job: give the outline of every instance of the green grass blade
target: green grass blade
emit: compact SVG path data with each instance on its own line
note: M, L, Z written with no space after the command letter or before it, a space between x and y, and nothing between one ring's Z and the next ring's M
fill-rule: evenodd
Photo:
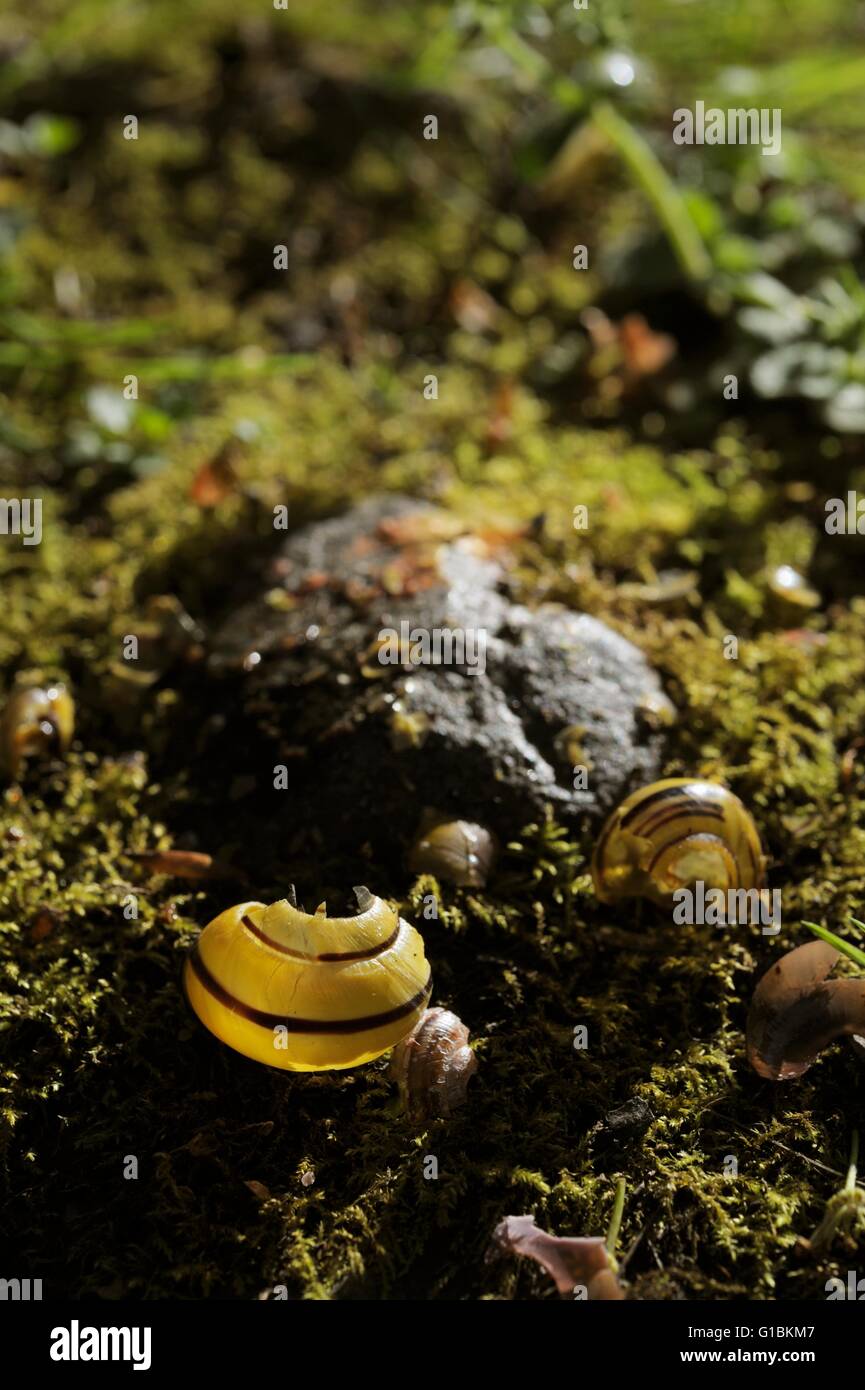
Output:
M865 966L865 951L848 942L822 927L806 921L803 925L823 940L853 961L861 966Z
M594 106L592 118L596 126L610 141L649 200L669 239L679 262L690 279L699 282L707 280L712 270L711 260L682 195L643 136L606 101Z

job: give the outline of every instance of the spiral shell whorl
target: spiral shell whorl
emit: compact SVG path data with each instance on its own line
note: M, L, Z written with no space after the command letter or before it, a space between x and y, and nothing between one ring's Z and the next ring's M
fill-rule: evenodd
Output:
M360 910L357 916L330 918L321 913L307 914L286 898L262 909L259 905L248 905L243 921L245 928L275 951L310 961L337 961L378 954L395 943L400 926L398 914L382 900L371 895L364 889L356 889Z

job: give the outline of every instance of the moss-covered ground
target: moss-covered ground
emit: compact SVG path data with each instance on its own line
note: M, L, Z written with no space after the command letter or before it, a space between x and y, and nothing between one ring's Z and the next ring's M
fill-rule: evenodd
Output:
M202 726L221 712L201 659L157 657L147 680L131 680L120 659L123 635L145 631L149 597L174 593L209 637L231 606L254 590L277 543L272 507L287 504L292 527L387 488L436 500L480 528L545 519L517 543L516 588L527 602L554 598L602 617L646 650L678 710L664 772L724 778L754 813L784 905L783 945L806 939L801 920L819 920L855 939L865 891L865 541L826 535L824 501L865 483L856 437L832 435L804 405L783 410L701 395L712 352L730 330L679 282L609 310L653 305L681 347L673 378L694 387L693 417L676 420L648 383L620 393L584 354L580 312L612 291L614 272L571 269L574 241L615 251L653 218L614 160L591 166L575 206L546 208L516 174L507 110L519 105L530 132L535 98L519 79L509 102L477 93L482 78L434 84L450 7L351 4L278 10L240 0L127 6L14 2L2 19L0 222L0 467L4 494L44 498L43 544L0 538L0 664L5 692L21 677L65 678L77 698L77 737L65 759L31 765L0 799L0 1141L4 1259L18 1275L44 1278L45 1296L254 1299L283 1284L292 1298L527 1298L556 1296L534 1265L483 1258L496 1222L524 1210L558 1233L603 1234L619 1175L629 1185L619 1253L634 1297L812 1299L856 1256L839 1244L819 1260L802 1248L845 1170L852 1129L863 1122L863 1070L850 1049L833 1048L795 1085L760 1082L744 1058L743 1027L756 971L782 947L751 929L676 928L648 905L599 906L587 872L597 826L527 825L483 894L412 880L401 861L364 865L362 825L355 861L336 861L312 809L287 798L265 854L234 804L233 777L270 778L237 729L237 767L201 767ZM237 896L274 898L290 880L342 890L363 879L419 921L423 893L438 893L440 918L422 924L440 1002L468 1023L480 1064L461 1113L422 1129L399 1114L384 1060L343 1075L285 1076L230 1054L196 1024L178 987L182 957L202 925ZM248 872L249 886L151 877L128 854L168 846L207 851ZM595 1127L630 1097L646 1099L655 1118L644 1137L613 1147ZM806 571L822 602L809 612L778 605L764 574L781 563ZM773 5L756 6L747 32L713 35L729 62L771 49ZM701 30L683 20L665 80L697 81ZM814 7L784 9L792 63L813 43ZM666 599L657 577L674 568L694 574L691 593ZM843 40L841 8L830 5L820 23ZM427 112L439 112L440 140L421 139ZM823 130L821 156L830 161L842 136ZM210 467L231 440L231 477ZM216 478L216 505L202 505L203 480ZM288 246L288 270L272 267L277 244ZM572 527L575 505L588 507L588 529ZM123 138L128 114L139 117L138 140Z

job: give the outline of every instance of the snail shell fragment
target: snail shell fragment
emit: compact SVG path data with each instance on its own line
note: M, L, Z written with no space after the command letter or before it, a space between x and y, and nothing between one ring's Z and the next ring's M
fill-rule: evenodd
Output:
M740 799L720 784L688 778L675 778L658 781L632 794L616 809L605 824L593 855L592 874L598 898L606 904L633 897L646 897L663 907L671 904L673 892L701 881L710 889L762 889L766 864L755 823Z
M447 1117L465 1101L468 1082L477 1068L477 1061L468 1043L469 1031L456 1015L444 1008L438 1007L426 1011L414 1031L396 1046L390 1065L390 1075L397 1081L403 1106L410 1116L421 1118Z
M329 918L321 911L310 916L285 899L269 906L256 902L241 903L224 911L203 930L184 966L184 986L191 1006L207 1028L229 1047L261 1063L293 1071L317 1071L352 1067L370 1061L391 1048L416 1026L425 1010L432 987L421 936L386 903L362 888L355 890L360 914L354 917Z
M494 1230L492 1247L494 1251L531 1258L544 1268L554 1281L561 1297L573 1298L578 1284L585 1288L587 1299L594 1301L623 1300L624 1295L604 1240L600 1237L561 1237L548 1233L537 1226L532 1215L506 1217Z

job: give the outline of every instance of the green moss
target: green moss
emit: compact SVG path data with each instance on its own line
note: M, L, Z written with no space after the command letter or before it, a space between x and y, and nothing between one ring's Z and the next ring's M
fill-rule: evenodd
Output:
M200 707L184 703L182 669L125 716L104 673L144 593L175 588L199 617L224 600L223 556L265 543L270 505L285 497L305 516L378 483L441 491L449 435L467 441L471 377L458 374L435 419L407 388L390 381L385 399L364 377L324 362L298 380L227 392L217 409L197 420L160 474L122 489L109 501L110 533L94 545L81 545L81 527L54 511L43 547L7 575L6 665L49 664L80 687L80 749L61 770L29 773L23 794L8 800L2 825L25 831L3 853L4 1149L12 1191L25 1181L48 1207L71 1200L78 1214L66 1262L44 1246L41 1209L17 1206L12 1225L25 1253L55 1287L86 1292L248 1296L284 1282L293 1296L541 1294L546 1286L535 1272L481 1259L493 1224L506 1213L529 1208L552 1229L602 1232L614 1173L627 1173L630 1193L622 1249L641 1237L625 1270L636 1291L656 1292L660 1263L670 1296L817 1296L830 1268L797 1256L794 1239L813 1225L831 1183L806 1160L831 1161L847 1144L854 1063L833 1053L792 1091L759 1085L743 1063L741 1027L761 942L696 931L674 933L644 907L598 908L585 875L593 834L535 825L508 850L494 894L454 894L426 879L404 887L417 916L424 893L437 891L442 913L424 928L440 1001L453 1005L471 1026L481 1065L462 1114L419 1135L399 1115L381 1063L344 1078L271 1076L219 1049L189 1018L177 984L180 953L195 929L228 900L224 889L175 897L176 884L138 882L123 850L151 847L171 822L215 826L219 808L198 804L193 738ZM726 776L755 810L785 897L787 934L801 914L841 921L865 889L862 766L840 760L862 725L865 628L861 604L840 613L821 646L800 648L758 617L741 619L739 660L722 657L724 590L699 621L617 602L614 578L675 550L677 536L710 537L719 505L709 454L678 461L596 432L577 440L531 412L496 479L471 486L454 468L444 490L454 506L482 522L488 489L497 511L520 518L541 498L558 526L522 551L525 593L563 590L569 565L590 567L595 579L559 595L606 613L652 654L679 709L667 769ZM238 466L241 492L205 517L187 496L194 471L238 418L256 418L260 433ZM607 1110L634 1094L646 1099L657 1117L643 1142L620 1154L599 1153L591 1131ZM568 532L570 497L597 497L602 487L619 489L626 502L594 531ZM34 943L30 924L44 903L61 917L49 936ZM140 745L152 755L149 773L111 758ZM119 902L132 887L142 890L138 921L126 922ZM165 755L187 729L191 754L180 766ZM139 1180L122 1180L124 1155L139 1155ZM287 465L280 430L289 418L295 445ZM423 1180L424 1155L439 1158L439 1180ZM572 1048L576 1025L589 1027L587 1051ZM275 883L297 872L290 860L272 868ZM396 398L404 453L391 437ZM387 440L388 462L363 471ZM166 924L163 908L178 901L182 916ZM739 1177L724 1176L725 1156L737 1158ZM337 420L324 435L317 422L332 410ZM334 404L352 394L351 416Z

